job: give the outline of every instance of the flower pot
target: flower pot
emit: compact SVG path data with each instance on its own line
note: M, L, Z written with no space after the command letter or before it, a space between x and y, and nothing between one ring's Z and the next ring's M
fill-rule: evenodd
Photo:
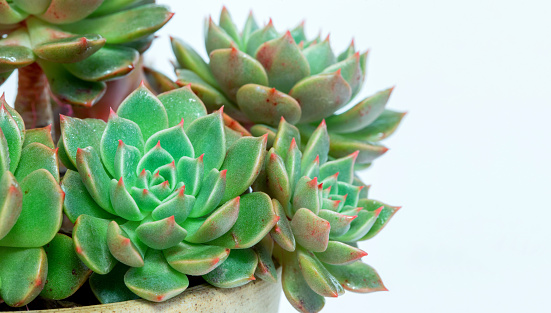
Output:
M281 282L275 283L266 282L261 280L257 280L240 287L225 289L216 287L206 284L195 286L188 289L180 295L164 302L156 303L143 300L135 300L108 304L78 307L74 308L43 310L29 312L55 313L76 312L80 313L95 312L107 312L114 313L133 312L137 313L154 312L162 312L166 313L177 312L184 312L188 313L195 312L223 312L227 313L250 312L277 313L278 311L281 292ZM278 275L280 278L281 272L279 269Z

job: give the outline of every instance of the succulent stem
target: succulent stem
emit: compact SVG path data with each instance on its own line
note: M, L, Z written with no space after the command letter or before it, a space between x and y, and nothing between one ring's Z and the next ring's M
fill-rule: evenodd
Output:
M47 87L48 85L46 77L40 67L36 62L28 66L18 69L18 92L15 103L15 108L21 115L27 128L37 128L44 127L52 123L52 111L50 105L50 96Z

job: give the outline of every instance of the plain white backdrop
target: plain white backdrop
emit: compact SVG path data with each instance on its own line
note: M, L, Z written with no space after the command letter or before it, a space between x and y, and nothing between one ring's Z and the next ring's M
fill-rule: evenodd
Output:
M361 97L397 85L387 107L409 112L398 131L384 143L391 149L361 176L372 186L370 197L403 207L380 235L360 245L369 255L363 259L376 268L390 291L364 295L348 293L341 298L328 300L324 312L551 312L549 297L551 290L551 96L551 3L547 1L474 0L454 1L430 0L300 1L188 1L164 0L177 15L159 32L159 37L146 55L147 63L174 77L169 60L173 58L167 35L179 37L191 44L206 57L203 41L203 21L209 14L217 21L223 3L227 6L239 27L243 26L248 10L253 9L258 22L262 24L273 18L275 27L281 31L295 26L305 18L307 34L314 37L321 28L323 36L330 32L332 47L341 52L354 36L357 49L370 49L367 80ZM6 91L9 102L15 98L15 76L0 91ZM280 312L295 312L283 296Z

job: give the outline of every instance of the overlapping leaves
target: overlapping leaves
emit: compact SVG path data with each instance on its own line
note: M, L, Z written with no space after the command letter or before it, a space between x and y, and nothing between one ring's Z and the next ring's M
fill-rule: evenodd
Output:
M50 127L26 130L22 119L18 113L6 104L2 95L0 99L0 283L0 298L9 305L15 307L24 306L40 294L45 298L58 299L68 297L80 287L89 274L89 270L77 259L69 237L57 233L61 226L64 194L59 186L58 157L50 132Z
M280 219L270 234L276 245L273 253L283 268L282 278L285 295L294 307L301 312L319 312L324 305L324 297L336 297L343 294L345 289L354 292L369 292L386 290L375 270L359 259L368 254L357 248L356 242L372 238L386 225L391 217L400 208L387 205L375 200L367 199L367 187L354 176L354 164L359 152L337 159L327 158L330 144L328 132L324 121L319 125L304 145L302 153L298 147L301 143L299 129L282 119L270 150L267 155L264 170L255 183L254 187L260 190L265 190L274 198L276 211Z
M174 15L165 7L137 0L123 1L107 1L101 0L83 1L49 0L44 1L26 0L18 0L12 1L0 0L0 34L4 35L0 41L0 84L15 70L37 62L45 73L49 82L50 90L57 99L65 103L83 106L91 106L97 102L105 92L106 86L104 82L124 76L134 69L137 65L139 53L147 49L153 39L152 34L166 23Z
M280 218L274 213L272 201L264 192L247 192L263 166L266 147L266 137L243 137L228 139L231 133L224 124L222 109L207 116L205 107L188 86L155 96L143 86L132 93L109 118L107 123L97 120L83 120L67 117L62 118L62 136L59 145L68 169L61 186L67 195L64 207L65 213L74 224L73 239L77 255L94 273L91 278L91 286L102 302L120 301L133 298L134 294L151 301L164 301L181 293L188 285L187 275L203 276L208 282L221 287L234 287L249 282L258 264L257 253L250 249L266 236ZM115 287L105 290L103 286L114 280Z
M315 129L313 125L325 118L331 139L329 154L338 159L359 150L356 162L358 168L367 167L375 159L388 150L377 142L391 135L405 114L386 110L385 107L393 88L382 91L362 100L343 113L336 113L352 101L361 88L366 76L367 53L356 52L353 43L339 55L334 54L330 46L329 38L308 40L304 33L304 24L282 34L276 31L271 21L261 29L250 14L243 29L240 33L224 7L218 26L209 18L205 39L206 49L210 59L208 65L191 47L181 40L172 38L172 46L178 62L177 76L179 85L190 84L204 102L209 110L215 110L225 104L228 113L238 120L275 127L283 116L290 124L297 124L304 136L309 137ZM267 132L253 127L254 135L260 135Z

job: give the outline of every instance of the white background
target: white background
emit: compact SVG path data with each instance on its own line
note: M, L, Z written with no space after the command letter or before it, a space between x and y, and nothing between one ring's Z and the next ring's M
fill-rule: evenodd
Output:
M320 28L325 36L330 31L333 48L341 52L353 36L359 49L371 49L368 67L368 78L362 96L397 85L387 107L408 113L397 133L385 142L391 150L362 175L372 186L370 197L403 207L380 235L361 245L369 254L364 260L376 268L390 291L363 295L349 293L336 300L328 300L324 312L551 312L549 301L551 290L551 139L551 42L550 1L437 0L301 1L232 1L225 2L240 28L250 9L254 10L258 23L266 23L271 16L278 31L293 27L305 17L307 34L314 37ZM223 1L161 1L171 6L176 15L160 32L160 36L147 54L148 63L172 75L168 59L173 58L168 39L168 34L185 39L205 55L203 40L203 18L211 14L217 21ZM0 91L7 91L7 100L14 100L14 77ZM283 296L281 312L295 312Z

